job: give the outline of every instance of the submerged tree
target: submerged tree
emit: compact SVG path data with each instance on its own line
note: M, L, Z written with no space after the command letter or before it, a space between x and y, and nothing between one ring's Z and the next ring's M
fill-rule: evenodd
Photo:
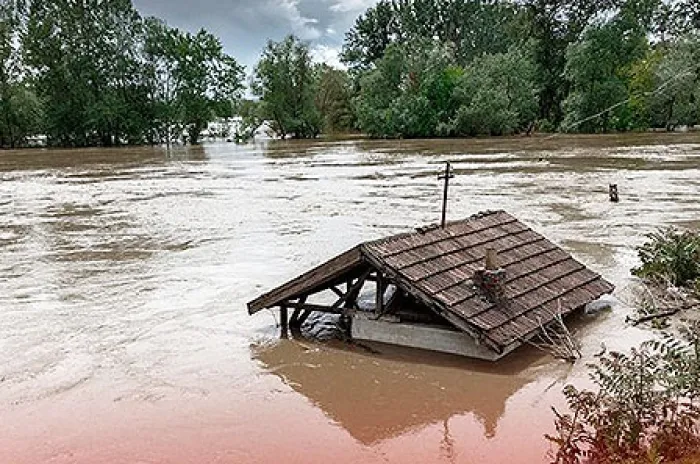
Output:
M663 127L669 130L681 125L695 125L700 123L700 39L694 36L682 37L667 45L665 51L656 62L653 71L653 85L654 91L649 94L647 102L651 115L651 124L655 127Z
M111 145L130 138L140 138L143 128L138 107L145 93L136 41L141 35L141 19L128 0L121 0L74 2L67 0L48 2L33 0L30 4L27 33L23 44L27 63L34 71L39 92L46 105L46 129L51 139L63 145L84 145L97 143Z
M26 30L21 42L25 65L45 109L44 127L51 143L67 146L130 144L171 140L165 132L181 132L180 128L189 129L191 142L197 143L199 133L223 102L229 102L238 98L242 90L243 68L225 54L218 39L204 31L192 35L172 28L155 19L143 20L129 0L87 0L80 2L65 0L52 1L28 0L29 5L25 16Z
M453 123L452 133L463 136L486 135L507 135L532 129L537 119L538 105L538 89L536 79L536 69L533 60L529 57L527 48L514 48L506 53L485 56L475 61L468 67L455 92L459 107Z
M255 70L251 89L261 100L263 114L274 123L274 128L282 136L290 135L296 138L310 138L318 136L321 130L322 118L314 103L317 87L316 77L312 63L308 45L293 36L289 36L280 42L269 41Z
M332 68L324 64L318 67L316 71L318 75L318 88L315 100L317 108L323 119L323 129L325 133L344 132L352 130L354 126L354 122L355 118L352 106L352 84L348 74L344 71Z
M26 6L23 1L15 0L0 0L0 147L16 147L24 144L28 136L36 134L40 131L42 116L42 105L27 77L19 45L25 33L26 23L24 14Z
M628 72L630 65L646 56L648 44L644 30L633 24L618 19L590 28L586 33L583 40L571 46L568 51L565 75L571 85L571 92L563 104L565 119L561 128L568 131L605 132L612 130L628 130L633 128L634 119L628 101L630 80Z
M368 73L361 82L361 90L356 102L359 127L372 136L405 137L426 137L446 134L441 122L449 120L456 109L452 98L452 94L463 72L461 68L454 65L454 52L452 48L441 45L433 41L423 41L410 45L391 45L383 58L376 63L376 69Z
M176 64L174 70L176 89L176 103L179 109L178 114L192 144L198 144L200 133L213 118L222 103L233 105L241 96L243 88L243 68L231 57L224 53L220 42L217 38L201 29L196 35L176 31L173 51Z

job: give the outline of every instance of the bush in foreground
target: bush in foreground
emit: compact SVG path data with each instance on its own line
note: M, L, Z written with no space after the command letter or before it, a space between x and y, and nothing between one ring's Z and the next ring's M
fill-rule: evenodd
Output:
M598 391L579 390L569 384L564 390L570 412L564 415L555 410L556 434L545 436L558 448L552 462L559 464L590 463L650 463L680 461L697 457L700 447L700 433L697 424L700 419L700 324L694 323L683 330L680 339L666 334L660 341L648 342L629 354L607 353L599 356L599 364L590 365L592 379Z
M633 274L640 278L659 283L669 283L676 286L693 288L700 279L700 233L692 231L680 232L673 228L667 228L649 235L646 243L638 248L638 255L643 265L633 270Z

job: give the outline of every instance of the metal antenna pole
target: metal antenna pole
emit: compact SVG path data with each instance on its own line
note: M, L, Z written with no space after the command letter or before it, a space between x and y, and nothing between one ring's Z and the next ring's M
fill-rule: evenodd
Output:
M446 161L445 173L438 176L438 180L444 180L444 190L443 199L442 214L441 227L444 228L446 223L446 216L448 196L449 180L450 179L455 177L452 173L451 163Z

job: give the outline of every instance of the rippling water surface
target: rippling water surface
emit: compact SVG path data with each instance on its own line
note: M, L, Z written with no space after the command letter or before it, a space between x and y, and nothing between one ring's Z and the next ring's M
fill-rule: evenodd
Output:
M98 463L387 462L544 462L549 448L542 436L552 425L551 405L561 405L561 386L567 382L586 383L585 360L572 368L525 348L496 365L435 354L385 347L378 355L340 345L294 340L279 342L272 312L247 316L246 301L363 240L377 238L438 220L442 188L436 177L444 161L452 161L457 175L450 190L449 218L456 219L487 209L509 210L623 289L635 260L634 246L659 224L700 227L700 135L649 135L625 137L568 137L456 141L370 141L282 142L244 146L225 144L178 150L144 149L0 152L0 463ZM601 341L611 349L626 349L651 335L624 325L625 307L576 327L587 357L600 350ZM607 183L618 183L622 202L607 202Z

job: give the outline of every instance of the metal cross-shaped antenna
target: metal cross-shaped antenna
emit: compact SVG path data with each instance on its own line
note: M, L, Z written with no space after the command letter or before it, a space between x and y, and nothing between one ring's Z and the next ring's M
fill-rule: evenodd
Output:
M449 179L454 178L452 171L451 162L446 162L445 173L438 176L438 180L444 180L444 190L442 212L442 216L441 227L444 228L446 221L446 215L448 195Z

